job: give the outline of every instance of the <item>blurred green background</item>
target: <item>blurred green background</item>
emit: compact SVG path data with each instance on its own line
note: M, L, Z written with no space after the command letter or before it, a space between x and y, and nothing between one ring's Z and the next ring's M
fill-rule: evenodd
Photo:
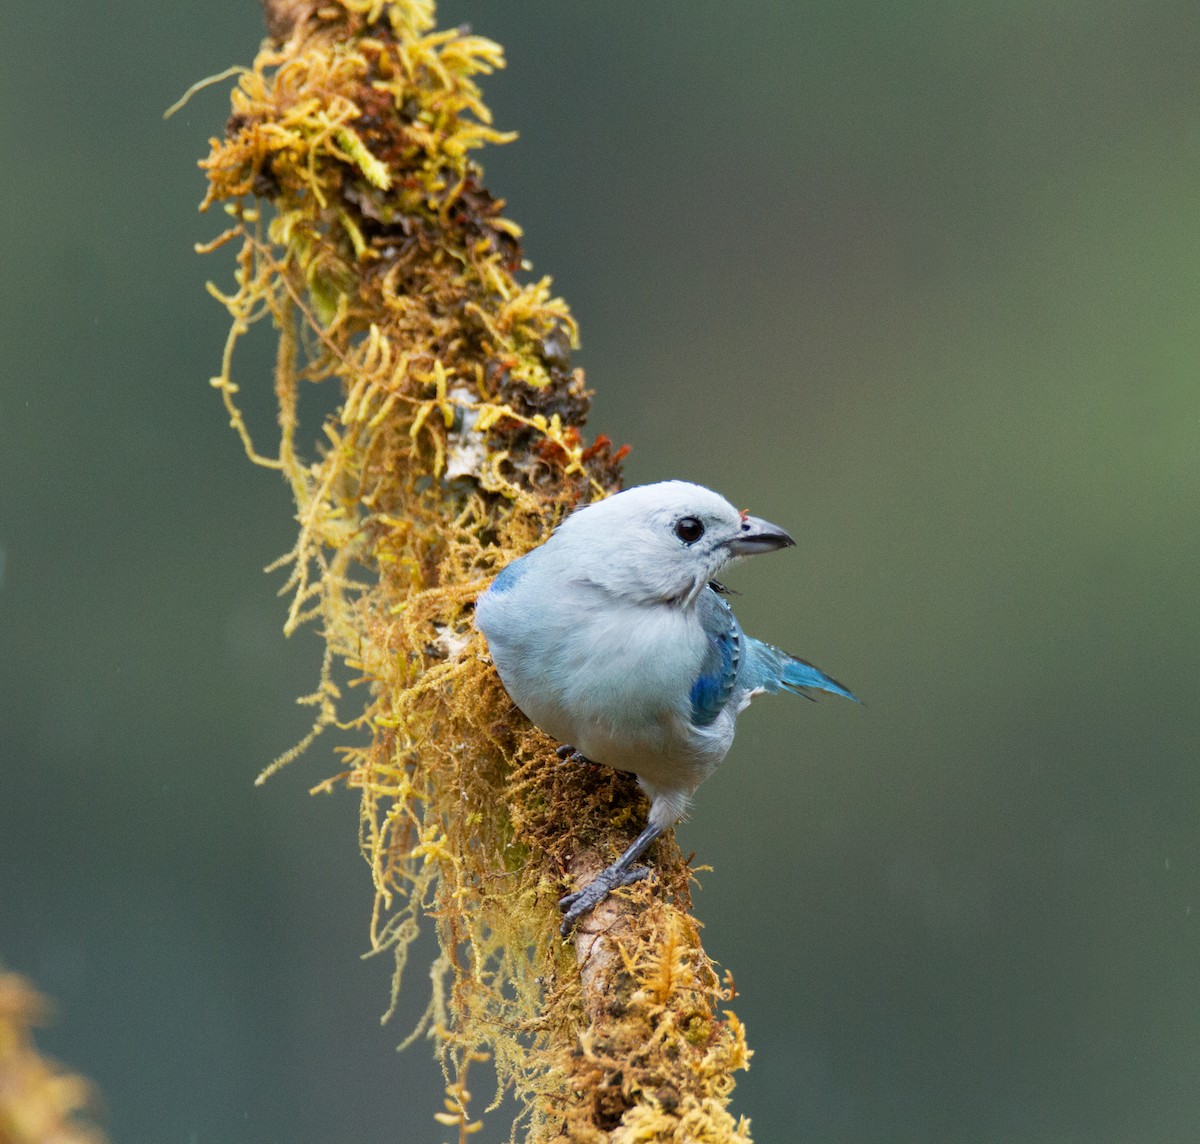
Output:
M1194 1L486 4L455 0L441 14L505 44L511 67L485 87L499 122L522 139L484 156L489 181L527 231L527 253L575 307L596 402L592 428L634 445L628 479L693 478L794 532L799 547L731 574L746 630L811 658L864 696L867 707L760 700L679 836L711 871L697 900L710 952L735 973L755 1058L734 1099L761 1141L1151 1143L1196 1140L1200 1118L1200 793L1197 679L1200 482L1200 23ZM221 222L194 212L204 187L195 163L228 114L224 85L164 124L160 114L196 79L252 58L263 28L252 0L172 6L137 0L125 5L27 5L4 16L0 50L0 958L58 998L60 1021L41 1043L100 1082L114 1142L437 1142L440 1076L425 1046L392 1053L426 1000L423 970L411 971L401 1017L381 1030L390 965L363 961L371 886L355 846L356 801L305 794L334 768L332 735L260 791L253 776L308 725L292 698L313 686L319 643L312 632L284 641L278 577L259 570L291 545L290 501L281 480L248 465L212 391L227 320L202 284L228 280L231 259L191 253ZM236 367L259 435L270 433L270 337L262 330ZM502 1116L477 1139L506 1138Z

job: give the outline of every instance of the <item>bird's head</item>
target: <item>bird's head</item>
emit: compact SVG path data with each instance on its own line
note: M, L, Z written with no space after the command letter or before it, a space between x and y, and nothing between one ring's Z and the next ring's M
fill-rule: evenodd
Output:
M740 511L718 494L701 486L677 480L635 487L578 510L563 522L553 539L582 577L610 592L641 602L693 602L711 579L736 558L794 545L793 539L779 527Z

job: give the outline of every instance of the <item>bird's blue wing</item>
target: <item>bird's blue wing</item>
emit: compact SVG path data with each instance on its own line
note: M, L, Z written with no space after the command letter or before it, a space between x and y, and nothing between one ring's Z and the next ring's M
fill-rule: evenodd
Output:
M690 695L693 721L700 726L711 724L728 704L736 691L743 696L758 691L773 693L785 690L811 698L810 691L817 690L837 694L858 702L857 698L850 690L809 663L772 646L744 634L729 605L715 590L707 588L698 600L698 613L707 637L707 649L698 675L692 685Z
M699 726L707 726L715 720L728 703L733 693L742 661L742 644L745 637L728 603L711 588L705 588L698 599L698 614L707 637L707 646L698 676L693 683L690 692L693 722Z
M533 564L526 555L513 560L500 571L490 585L488 591L494 594L499 595L511 590L527 573Z
M743 637L744 649L742 670L737 680L737 687L749 690L761 690L771 693L785 690L811 698L807 693L811 690L827 691L860 702L850 690L809 663L751 637Z

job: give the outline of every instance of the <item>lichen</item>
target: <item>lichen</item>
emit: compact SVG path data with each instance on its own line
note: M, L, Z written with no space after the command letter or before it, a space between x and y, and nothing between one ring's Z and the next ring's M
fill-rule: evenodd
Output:
M555 902L570 880L600 867L625 847L646 809L629 775L558 762L553 744L512 708L470 619L474 599L500 567L545 539L565 512L619 489L622 449L581 435L591 396L569 358L579 335L567 304L552 295L549 279L527 277L518 228L484 186L473 152L513 137L494 128L476 80L504 63L499 45L459 30L435 31L433 5L419 0L266 3L270 36L250 69L239 70L224 138L211 140L204 208L223 203L231 225L203 250L240 243L233 290L210 289L233 317L216 386L251 460L282 472L296 498L298 535L286 558L287 633L310 621L319 625L326 649L311 735L260 775L260 781L334 725L351 741L338 748L343 767L314 789L354 788L361 797L360 840L376 889L370 946L396 956L395 991L421 920L433 921L441 947L422 1031L434 1036L447 1076L447 1103L437 1118L466 1137L481 1124L467 1110L466 1071L472 1062L491 1059L501 1094L514 1091L534 1140L744 1140L726 1109L733 1074L749 1057L737 1018L721 1012L733 989L718 979L689 916L688 869L672 841L656 846L657 883L624 890L585 921L572 944L558 938ZM280 433L273 450L260 453L239 410L233 364L238 339L265 317L280 333L275 383ZM325 420L317 448L300 443L299 391L310 382L339 386L337 412Z

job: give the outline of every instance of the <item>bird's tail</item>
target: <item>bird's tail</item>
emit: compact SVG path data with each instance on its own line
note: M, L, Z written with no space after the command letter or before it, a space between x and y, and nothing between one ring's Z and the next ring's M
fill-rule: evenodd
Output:
M861 702L849 689L811 664L792 656L787 656L782 668L780 679L781 686L786 689L801 694L810 689L817 689L837 694L856 702Z
M811 699L810 691L819 690L837 694L856 702L861 702L849 689L811 664L763 642L747 637L745 641L747 656L739 682L752 690L760 689L769 692L787 690Z

